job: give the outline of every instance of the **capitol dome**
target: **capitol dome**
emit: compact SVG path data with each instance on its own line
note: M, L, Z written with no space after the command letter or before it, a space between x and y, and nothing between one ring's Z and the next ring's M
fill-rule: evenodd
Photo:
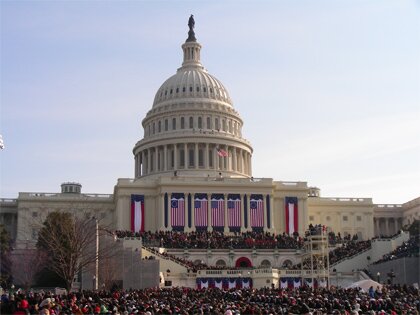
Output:
M220 81L208 73L201 63L200 54L202 46L196 41L194 30L190 26L189 37L182 46L183 54L183 63L176 73L164 82L158 90L155 96L152 108L143 120L144 138L137 142L133 150L135 158L135 177L157 177L167 174L180 174L188 176L211 176L215 175L227 177L251 177L252 171L251 165L252 149L251 144L242 137L242 130L243 122L239 114L234 108L231 99L227 90Z

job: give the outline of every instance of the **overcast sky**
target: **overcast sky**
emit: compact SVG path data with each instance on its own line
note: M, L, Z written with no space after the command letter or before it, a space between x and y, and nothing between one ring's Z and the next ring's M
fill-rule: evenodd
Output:
M180 67L182 60L181 45L187 37L189 14L195 14L197 40L203 45L201 57L205 67L224 84L244 121L243 135L253 144L253 175L283 181L307 181L308 185L320 187L323 197L372 197L375 203L403 203L420 196L420 2L399 0L259 1L1 1L0 133L6 148L0 152L1 197L17 198L18 192L58 192L63 181L79 181L86 193L112 193L118 178L129 178L134 176L133 146L144 135L140 122L151 107L155 93L161 84Z

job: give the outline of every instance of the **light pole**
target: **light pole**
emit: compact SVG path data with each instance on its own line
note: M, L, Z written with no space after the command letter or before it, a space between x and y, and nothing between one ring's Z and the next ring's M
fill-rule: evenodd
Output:
M95 273L93 277L93 290L98 290L99 270L99 234L98 221L96 217L91 218L95 221Z
M377 275L377 280L379 284L380 282L380 273L378 270Z

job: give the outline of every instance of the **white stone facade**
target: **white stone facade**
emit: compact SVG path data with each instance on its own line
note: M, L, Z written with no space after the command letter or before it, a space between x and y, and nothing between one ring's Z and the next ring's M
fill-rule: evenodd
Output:
M119 179L114 188L114 193L109 195L82 194L80 184L72 183L63 184L61 193L20 193L17 199L0 199L0 220L17 240L22 242L35 241L40 224L50 211L65 211L76 212L88 219L93 216L101 219L113 229L130 230L131 195L144 195L144 226L146 231L171 230L170 196L173 192L185 195L185 225L183 231L196 231L194 212L194 194L201 194L208 199L208 231L212 230L212 215L210 202L212 194L219 194L224 202L224 232L229 233L227 208L228 196L232 194L238 195L241 201L240 231L251 231L250 195L261 195L263 208L262 230L275 233L286 232L285 197L297 197L298 217L298 231L301 235L310 223L326 225L329 230L345 234L358 234L363 240L379 235L391 235L407 224L420 219L420 197L402 205L375 205L370 198L322 198L318 188L308 187L306 182L295 182L275 181L270 178L253 178L252 159L253 149L249 141L242 137L243 122L233 104L226 88L202 66L200 58L201 45L195 41L188 41L182 45L184 57L183 64L174 75L165 81L157 91L152 108L143 119L144 137L137 142L133 148L134 160L134 177L130 179ZM208 263L217 263L217 256ZM272 265L282 263L270 261Z

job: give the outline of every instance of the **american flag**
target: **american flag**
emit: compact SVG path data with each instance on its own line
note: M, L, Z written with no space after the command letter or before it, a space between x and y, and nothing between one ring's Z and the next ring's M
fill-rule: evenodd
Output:
M222 157L226 157L228 156L228 152L218 147L215 149L217 150L217 154Z
M180 197L178 198L172 197L171 200L171 225L174 227L184 227L185 225L185 202L184 197Z
M250 199L250 219L251 227L263 227L264 223L263 206L263 200L261 199Z
M214 197L211 201L212 221L212 226L215 227L223 227L224 225L224 199L216 199Z
M208 216L207 212L208 202L206 198L195 198L194 204L195 226L198 227L207 227L208 225Z
M240 216L241 208L241 200L239 199L229 199L228 202L228 226L231 227L240 227L241 225L241 214Z

